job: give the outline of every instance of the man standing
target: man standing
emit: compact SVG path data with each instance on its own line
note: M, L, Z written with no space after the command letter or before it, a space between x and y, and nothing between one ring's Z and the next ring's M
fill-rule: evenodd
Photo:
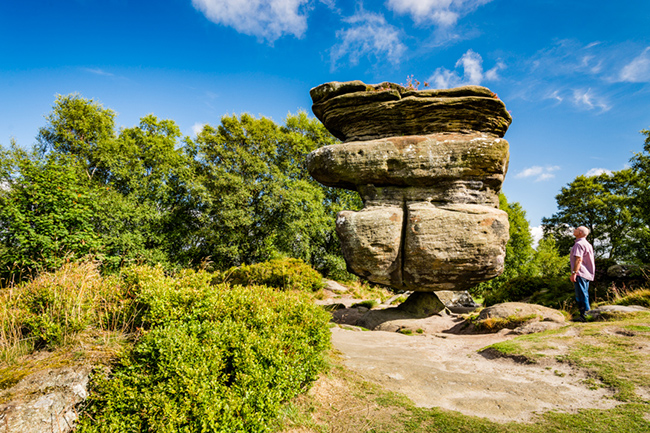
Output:
M573 233L576 239L575 243L571 250L570 256L571 270L571 280L574 284L576 299L580 314L580 321L586 321L585 313L590 310L588 289L589 287L589 282L594 280L595 271L594 254L592 245L586 239L590 230L583 226L575 229Z

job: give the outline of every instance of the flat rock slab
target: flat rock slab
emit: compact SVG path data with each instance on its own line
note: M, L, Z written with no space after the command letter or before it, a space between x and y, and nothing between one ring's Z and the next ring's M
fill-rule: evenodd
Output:
M409 335L393 332L374 331L370 332L357 332L338 328L332 328L332 340L334 348L341 352L345 365L366 379L379 384L386 389L404 394L420 407L437 407L502 422L513 421L527 422L537 413L548 411L575 411L588 408L604 409L613 407L616 403L613 399L606 399L607 391L603 389L590 390L581 382L585 378L580 372L560 363L549 370L540 365L519 364L509 359L489 359L477 353L479 349L491 344L512 338L505 332L488 335L455 335L442 332L435 334ZM441 331L446 327L453 327L455 323L453 316L423 319L422 326ZM553 372L565 373L563 378Z
M87 365L45 370L36 372L24 378L16 385L0 392L0 398L10 400L0 405L0 431L27 433L64 433L72 431L77 418L76 406L87 397L87 388L91 367Z
M565 323L565 316L560 311L550 308L535 304L531 304L519 302L508 302L491 306L482 310L479 315L478 320L494 319L521 318L536 316L538 320L560 323Z

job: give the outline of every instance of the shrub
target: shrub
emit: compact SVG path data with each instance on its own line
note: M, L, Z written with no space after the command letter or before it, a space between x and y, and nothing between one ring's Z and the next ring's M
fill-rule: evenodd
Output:
M486 294L484 302L485 306L506 302L526 301L554 308L561 308L566 301L572 299L574 295L574 290L573 285L568 278L558 277L549 278L545 277L540 277L520 276L508 281L495 290Z
M231 268L230 270L221 274L221 281L243 286L252 285L263 285L284 290L298 290L310 292L314 292L324 287L321 275L300 259L288 258L276 259L261 263Z
M324 351L329 345L328 315L300 292L279 292L263 286L230 286L226 284L211 285L212 273L184 271L174 277L166 276L161 268L135 267L124 272L123 281L127 290L133 294L139 312L137 322L144 330L132 351L122 357L110 375L98 373L93 376L92 391L80 420L78 432L137 432L146 431L169 432L265 432L270 430L270 421L277 416L281 403L293 397L308 386L324 366Z
M324 277L341 282L355 282L359 280L359 278L353 274L347 271L347 266L343 257L334 255L325 255L323 258L323 263L322 267L318 268Z

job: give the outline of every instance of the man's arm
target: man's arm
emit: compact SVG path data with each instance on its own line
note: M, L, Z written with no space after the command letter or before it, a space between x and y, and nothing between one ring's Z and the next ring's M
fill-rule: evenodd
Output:
M576 280L577 273L579 272L582 262L582 257L580 256L576 256L578 257L575 257L574 269L572 269L571 277L570 278L572 282L575 282Z

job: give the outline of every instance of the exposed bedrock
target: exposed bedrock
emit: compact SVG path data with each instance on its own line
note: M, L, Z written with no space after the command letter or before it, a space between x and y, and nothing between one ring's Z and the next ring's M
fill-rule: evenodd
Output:
M373 86L356 81L345 83L328 83L312 89L313 111L329 131L346 142L317 149L307 157L307 167L312 176L324 185L359 191L365 207L360 212L344 211L339 213L336 226L349 271L375 282L397 288L417 291L464 290L499 275L503 269L508 230L508 214L498 209L498 195L508 167L509 145L502 137L512 120L504 105L489 89L475 86L446 90L413 91L388 82Z

